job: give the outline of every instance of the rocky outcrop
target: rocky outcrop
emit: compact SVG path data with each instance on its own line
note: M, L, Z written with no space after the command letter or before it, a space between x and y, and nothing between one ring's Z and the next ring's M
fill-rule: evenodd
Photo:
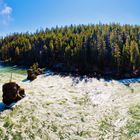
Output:
M36 70L32 69L29 69L27 72L27 76L28 74L27 79L32 81L36 79L38 75L43 74L43 71L39 68L35 69Z
M36 79L37 77L33 70L34 69L29 69L27 72L27 76L28 74L27 79L32 81Z
M25 90L20 87L19 85L14 82L10 82L5 84L4 84L2 88L3 93L2 98L3 96L3 103L7 105L9 105L18 101L25 97Z

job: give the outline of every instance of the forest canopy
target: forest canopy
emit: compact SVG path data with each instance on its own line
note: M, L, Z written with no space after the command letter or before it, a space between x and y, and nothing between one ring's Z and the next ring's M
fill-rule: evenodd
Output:
M2 62L20 65L29 66L36 62L42 67L46 67L60 71L80 73L81 74L105 75L116 76L122 76L127 77L127 75L134 76L140 75L140 26L123 25L115 24L100 24L94 25L74 25L62 27L57 27L49 29L41 30L33 34L25 33L15 33L0 39L0 58Z

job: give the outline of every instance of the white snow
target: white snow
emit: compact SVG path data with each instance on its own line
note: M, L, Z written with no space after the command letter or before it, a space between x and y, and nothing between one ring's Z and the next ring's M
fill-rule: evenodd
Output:
M40 76L32 82L22 82L26 77L26 75L14 74L13 77L13 81L17 82L19 85L25 89L27 96L26 98L19 102L18 102L13 111L7 110L1 112L0 117L0 135L3 140L7 136L9 140L14 138L18 133L19 139L23 139L48 140L46 139L55 140L63 139L68 140L97 140L101 138L99 124L105 117L109 118L111 128L108 133L106 134L108 139L112 139L113 136L119 139L122 135L121 130L125 125L127 121L128 117L128 109L131 104L140 102L140 97L139 90L140 86L138 83L132 84L128 87L116 81L107 82L102 79L98 80L94 78L82 78L84 79L77 78L73 78L68 76L64 77L57 75L49 75L49 74ZM10 73L0 73L0 89L4 83L9 81ZM0 91L0 96L2 95L2 91ZM9 124L5 125L6 121Z

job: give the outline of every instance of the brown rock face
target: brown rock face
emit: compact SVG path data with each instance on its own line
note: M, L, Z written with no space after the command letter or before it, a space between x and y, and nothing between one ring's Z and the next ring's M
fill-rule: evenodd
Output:
M27 71L28 77L27 75L27 79L32 81L36 79L38 75L42 74L43 73L41 69L39 68L35 69L37 70L30 69Z
M18 101L25 97L25 93L24 89L20 88L20 86L14 82L10 82L5 84L4 84L2 88L3 94L3 103L7 105L11 105L10 104Z
M35 72L34 72L37 76L43 74L43 72L39 67L36 71L35 69Z
M36 79L37 78L35 74L34 73L33 69L29 69L27 72L28 76L27 75L27 79L32 81Z
M38 77L34 74L30 74L32 75L28 75L27 79L32 81L36 79Z

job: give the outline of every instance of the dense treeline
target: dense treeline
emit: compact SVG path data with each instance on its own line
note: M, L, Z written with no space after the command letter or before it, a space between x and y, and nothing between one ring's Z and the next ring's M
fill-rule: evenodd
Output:
M15 64L22 65L31 65L36 62L38 62L40 66L60 70L58 71L76 72L80 74L87 74L91 73L95 75L97 74L115 76L134 76L140 74L140 26L136 26L113 24L108 25L104 24L100 24L96 25L80 25L76 26L72 25L58 28L59 27L38 31L33 34L26 33L22 34L16 34L16 33L1 39L0 42L0 57L2 61Z

